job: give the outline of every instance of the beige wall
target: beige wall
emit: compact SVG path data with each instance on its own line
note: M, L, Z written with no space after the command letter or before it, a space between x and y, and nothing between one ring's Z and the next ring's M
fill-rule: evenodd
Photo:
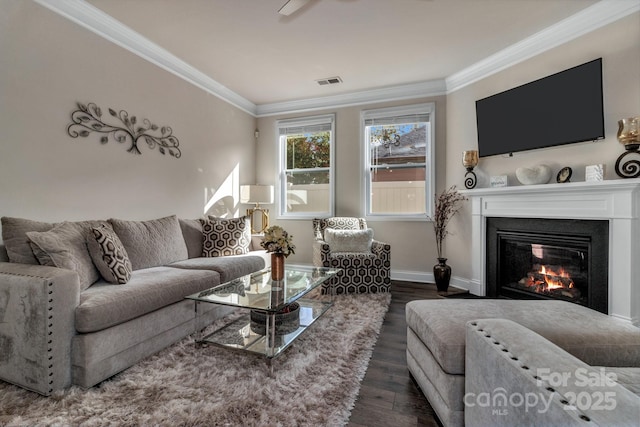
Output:
M570 166L573 170L572 182L585 181L585 165L604 163L606 170L605 179L617 179L614 169L615 160L624 150L616 138L618 119L640 115L640 14L636 13L630 16L452 93L447 96L447 139L446 180L448 184L457 184L462 189L464 170L460 163L462 150L477 149L477 136L475 124L475 101L482 98L597 58L603 57L603 83L606 139L598 142L589 142L519 153L514 153L514 157L496 156L481 159L477 170L479 177L479 187L487 187L490 175L509 175L509 185L520 185L515 176L515 170L519 167L530 167L542 164L548 164L554 172L551 182L555 182L556 173L564 166ZM456 233L448 238L447 248L454 276L469 278L471 274L469 242L470 224L470 214L468 204L454 225Z
M477 148L477 138L475 121L475 101L479 99L580 64L599 57L603 59L606 137L603 141L582 143L561 147L518 153L511 157L496 156L482 159L478 169L479 187L486 187L490 176L508 174L510 185L519 185L515 177L515 170L521 166L533 166L543 163L552 167L554 174L563 166L573 167L572 181L584 180L584 167L591 164L606 163L606 179L617 179L612 167L623 148L616 140L617 122L622 117L637 116L640 112L640 23L638 13L630 16L528 60L445 96L400 102L367 105L314 112L262 118L257 121L260 131L256 172L259 183L277 183L277 154L275 132L275 122L280 119L327 113L336 113L336 215L362 216L360 195L365 185L362 181L361 166L359 114L361 110L396 105L435 101L437 108L436 140L437 187L438 191L453 184L462 190L464 170L461 164L462 151ZM376 237L392 244L392 269L397 277L423 279L431 273L436 257L431 223L423 222L371 222L370 226L375 229ZM464 287L471 274L470 261L470 212L468 202L451 222L451 234L445 242L445 253L453 270L453 283ZM311 247L308 241L312 233L310 220L278 220L275 214L276 207L272 206L272 222L282 225L293 233L299 250L290 260L296 263L311 263Z
M297 114L260 118L257 123L261 134L258 142L256 175L260 183L277 185L277 155L276 122L281 119L335 113L336 119L335 162L336 196L336 216L363 216L361 195L364 191L363 172L363 161L360 137L360 111L368 109L431 102L436 102L436 164L444 165L446 157L445 139L446 135L446 96L437 97L363 105ZM425 221L414 222L387 221L383 222L369 221L369 226L374 229L376 239L389 243L392 247L392 271L424 274L431 271L436 259L431 223ZM312 264L312 237L313 233L311 220L281 220L276 217L276 205L272 205L271 222L282 226L294 235L294 241L297 245L296 254L289 258L290 262L304 264ZM437 168L437 186L439 190L444 184L445 168Z
M1 1L0 10L0 214L52 221L116 217L145 220L175 213L184 217L198 217L206 211L216 214L243 212L234 196L239 184L252 183L276 184L277 155L274 123L279 119L329 113L336 113L336 215L360 216L363 185L360 140L360 110L426 102L436 102L436 158L438 191L453 184L463 187L462 150L476 148L475 100L599 57L603 57L606 127L606 140L516 154L512 159L499 156L481 160L478 170L483 187L490 175L507 174L515 186L515 168L547 163L556 171L567 164L574 169L574 182L584 179L584 165L605 162L608 179L614 179L613 164L622 149L615 139L618 118L640 115L640 18L638 13L445 96L382 103L257 119L30 1ZM182 159L166 157L141 145L142 155L135 156L113 141L101 146L98 136L74 140L65 133L77 101L120 109L162 125L170 125L181 143ZM410 278L413 272L418 278L430 273L436 258L431 224L426 222L370 222L377 238L392 244L392 269ZM470 276L469 253L470 214L466 207L453 222L445 251L454 272L454 283ZM311 222L307 220L278 220L272 205L272 223L279 223L293 233L299 249L290 262L311 263ZM261 132L257 142L253 136L256 126Z
M212 214L238 210L237 198L232 197L240 184L254 182L255 160L255 118L56 14L30 1L3 1L0 6L0 215L55 221L94 218L150 219L172 214L193 218L201 216L210 203ZM95 102L108 118L107 108L124 109L141 120L146 117L159 126L170 126L180 142L182 157L178 159L163 155L140 142L141 156L127 153L125 145L112 141L101 146L98 135L74 139L65 132L77 102Z

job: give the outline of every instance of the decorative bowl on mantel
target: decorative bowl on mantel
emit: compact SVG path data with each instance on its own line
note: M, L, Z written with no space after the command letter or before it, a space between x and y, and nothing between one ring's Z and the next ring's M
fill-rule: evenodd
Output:
M543 184L548 183L552 175L550 166L544 165L539 165L534 168L529 168L523 167L516 169L516 176L519 182L524 185L532 185Z

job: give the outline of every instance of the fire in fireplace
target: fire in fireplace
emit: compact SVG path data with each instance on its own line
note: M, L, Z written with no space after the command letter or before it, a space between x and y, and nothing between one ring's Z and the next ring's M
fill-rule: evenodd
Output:
M558 270L551 269L549 266L535 264L534 271L529 272L526 278L521 279L516 286L527 291L555 296L561 298L568 298L572 300L579 300L581 296L580 290L574 286L574 282L571 278L570 274L566 272L563 267L553 267Z
M582 304L587 306L588 270L588 242L574 236L562 246L538 243L549 240L549 236L536 236L530 233L524 235L512 232L507 234L501 233L502 276L507 279L503 286L514 290L532 293L553 298L563 299Z
M561 299L587 306L606 313L608 308L607 297L608 261L608 222L602 221L503 218L487 218L487 296L523 299Z

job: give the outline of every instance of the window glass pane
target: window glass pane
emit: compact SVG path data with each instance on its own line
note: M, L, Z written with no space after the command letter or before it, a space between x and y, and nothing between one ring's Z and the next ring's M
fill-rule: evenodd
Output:
M298 213L302 217L313 214L321 216L333 216L332 150L334 127L334 115L328 115L279 121L278 128L281 164L280 177L280 194L279 203L281 215L290 215L294 218Z
M325 212L329 206L330 198L330 173L328 169L327 170L305 171L289 171L286 175L286 208L287 212Z
M424 182L414 181L391 182L374 183L372 186L371 203L371 213L381 215L381 214L398 215L421 214L425 214L425 192L426 190Z
M388 117L372 120L365 120L365 134L368 139L369 155L369 185L368 214L380 215L384 214L393 215L425 215L427 205L426 201L427 191L427 150L430 131L429 115L420 115L397 117Z
M292 135L286 135L286 142L287 147L286 158L286 168L289 169L315 168L322 167L330 167L330 148L331 132L318 132L316 133L311 133Z

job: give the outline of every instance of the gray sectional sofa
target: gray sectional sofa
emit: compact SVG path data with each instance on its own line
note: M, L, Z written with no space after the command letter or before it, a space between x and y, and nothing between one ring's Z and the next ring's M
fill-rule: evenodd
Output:
M582 361L532 330L512 321L504 319L484 319L467 323L466 330L465 409L465 425L469 427L484 426L499 427L544 425L570 427L608 426L625 427L640 427L640 366L593 366Z
M270 263L267 253L259 247L259 239L243 231L241 236L224 232L220 235L232 239L231 250L225 247L226 242L210 240L217 235L204 233L200 220L185 220L172 216L150 221L134 221L112 220L53 224L6 217L2 218L3 243L0 247L0 379L45 395L74 384L84 387L90 387L129 367L195 331L194 302L183 300L185 296L262 269ZM129 279L124 283L108 282L92 264L87 244L83 246L80 236L86 236L98 226L115 231L128 256L125 272ZM230 309L210 304L204 313L206 321L212 321L228 313ZM43 242L49 265L41 265L43 253L34 241ZM72 233L55 234L57 229Z
M544 425L640 425L640 398L636 394L640 393L640 329L631 324L579 305L563 301L468 299L411 301L406 305L407 337L407 363L410 372L445 426ZM538 413L536 407L528 411L515 404L502 405L501 395L511 396L523 391L544 393L545 398L553 394L543 379L539 381L532 375L568 372L575 378L575 369L586 367L596 372L598 366L617 372L624 381L607 389L601 388L593 391L619 392L619 406L616 411L601 411L588 422L579 416L594 412L589 410L568 412L555 406L551 413ZM554 395L555 404L563 400L561 393L568 397L586 391L569 383ZM501 323L486 319L505 319ZM637 424L628 423L637 416Z

